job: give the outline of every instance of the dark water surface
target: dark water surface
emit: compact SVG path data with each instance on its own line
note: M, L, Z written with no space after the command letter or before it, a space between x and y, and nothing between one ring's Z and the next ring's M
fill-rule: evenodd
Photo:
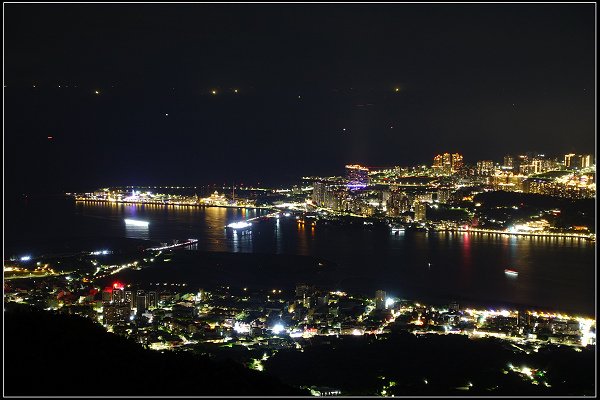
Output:
M227 223L261 215L265 211L219 208L168 207L79 203L62 199L29 199L5 203L5 258L12 254L35 253L48 243L77 238L93 242L97 238L134 238L164 242L176 239L199 238L198 250L222 252L301 255L318 257L337 264L332 273L337 289L362 291L368 293L383 289L393 296L421 299L452 299L493 304L522 304L591 315L595 314L595 243L574 239L538 238L521 238L498 235L434 232L413 232L394 237L385 231L335 227L301 227L292 219L259 223L250 236L227 236L223 228ZM124 218L135 218L151 222L148 228L125 226ZM518 269L518 277L512 278L505 275L504 268ZM196 264L188 273L203 266Z

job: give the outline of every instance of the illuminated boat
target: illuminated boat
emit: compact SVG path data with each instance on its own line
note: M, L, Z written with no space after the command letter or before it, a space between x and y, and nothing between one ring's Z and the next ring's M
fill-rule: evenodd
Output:
M250 234L252 233L251 229L252 225L250 222L242 221L240 222L236 222L228 224L225 228L228 233L235 233L244 235L246 234Z
M504 271L506 275L513 276L518 276L518 272L514 270L510 269L505 269Z
M137 220L129 219L124 219L126 225L139 226L144 227L148 227L149 223L150 222Z

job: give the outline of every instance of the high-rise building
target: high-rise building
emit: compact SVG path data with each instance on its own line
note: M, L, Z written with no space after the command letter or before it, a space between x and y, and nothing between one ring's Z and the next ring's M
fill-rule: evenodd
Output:
M413 204L413 207L415 215L414 219L417 221L426 221L426 203L415 200Z
M384 310L386 307L386 292L382 290L377 290L375 294L375 306L376 310Z
M433 166L434 170L441 172L443 169L443 155L436 155L435 157L434 155Z
M588 168L591 166L595 164L594 155L589 154L587 155L582 155L581 158L581 168Z
M346 175L348 182L348 186L367 186L369 183L369 168L358 165L346 165Z
M493 174L494 170L494 165L493 161L489 160L483 160L477 162L477 174L481 176L488 176Z
M153 309L157 307L158 305L158 296L157 292L153 291L149 291L146 295L146 307L149 309Z
M124 288L123 286L116 283L113 285L112 296L112 301L115 303L119 304L124 302L125 301L124 292Z
M510 155L506 155L504 158L504 160L503 165L504 169L513 169L514 167L514 157Z
M440 203L444 204L448 203L449 199L450 199L451 189L447 188L439 188L437 194L437 201Z
M135 295L134 297L132 291L128 290L129 291L125 291L124 294L125 302L129 304L131 308L135 308Z
M460 171L463 167L464 166L463 161L463 157L462 155L458 153L454 153L453 155L452 153L452 167L451 171L454 173Z
M312 200L313 204L321 208L324 204L326 186L324 182L320 181L315 181L313 184Z
M146 311L146 298L144 290L138 290L136 294L136 312L139 316L140 315Z
M439 173L450 174L457 172L463 168L463 156L458 153L443 153L434 157L433 163L433 167L435 171Z
M566 168L573 169L580 168L582 163L581 156L582 155L577 155L573 153L569 153L571 154L566 154L564 158L564 164Z
M428 192L424 193L416 194L415 197L414 197L416 201L423 202L433 203L433 192Z

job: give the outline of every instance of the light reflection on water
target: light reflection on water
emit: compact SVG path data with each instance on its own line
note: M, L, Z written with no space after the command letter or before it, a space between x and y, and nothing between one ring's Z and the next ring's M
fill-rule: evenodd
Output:
M252 235L227 235L224 228L229 223L264 215L266 211L248 209L180 207L172 206L78 203L57 213L43 212L19 214L16 229L26 238L48 235L106 236L148 239L160 242L170 242L174 239L199 238L198 250L211 251L266 253L310 255L327 259L337 264L336 275L342 288L383 289L396 296L418 296L422 295L476 298L545 305L562 309L571 308L593 313L595 301L595 244L582 240L567 238L520 237L480 233L427 232L408 232L395 236L385 232L346 228L302 226L292 219L283 218L278 222L256 222ZM123 221L127 217L150 222L147 228L126 226ZM517 279L508 279L504 272L506 268L519 270Z

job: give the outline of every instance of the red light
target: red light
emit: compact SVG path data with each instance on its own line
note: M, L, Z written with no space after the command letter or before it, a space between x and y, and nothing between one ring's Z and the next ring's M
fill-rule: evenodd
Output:
M114 290L115 289L119 289L119 290L124 288L124 287L121 283L117 282L116 281L113 285Z

